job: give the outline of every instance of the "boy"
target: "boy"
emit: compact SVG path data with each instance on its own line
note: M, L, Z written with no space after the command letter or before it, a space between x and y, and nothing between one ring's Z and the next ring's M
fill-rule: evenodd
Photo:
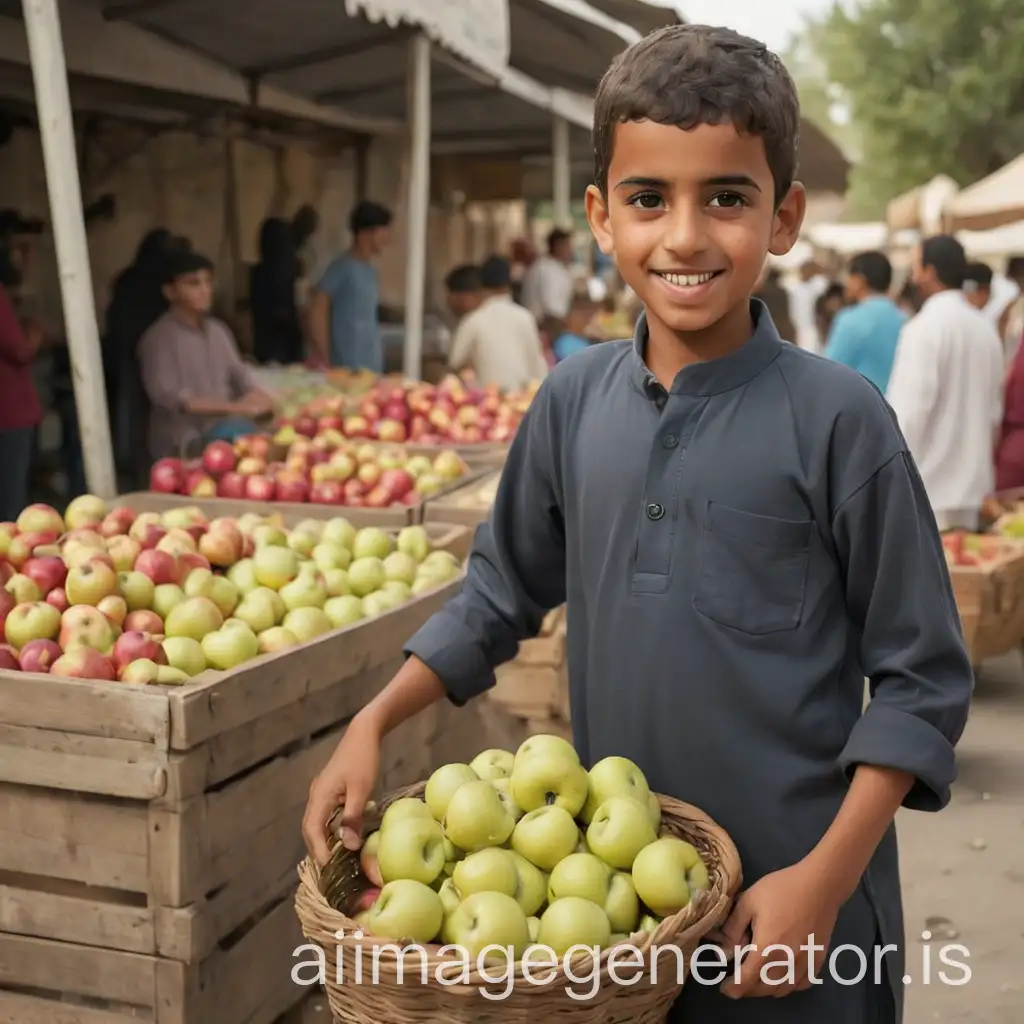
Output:
M143 334L138 347L143 384L151 404L149 443L152 460L168 456L180 457L190 445L204 440L223 418L235 418L241 430L255 430L250 421L274 410L272 397L259 387L247 366L242 361L229 328L221 320L211 317L213 264L205 257L190 250L176 249L169 251L163 292L171 308Z
M362 809L376 777L381 736L443 695L460 704L488 689L495 666L515 656L518 642L537 633L547 610L568 602L571 710L576 748L587 766L610 754L636 760L654 789L700 806L732 834L743 860L744 889L722 931L728 953L750 941L739 983L709 984L715 958L702 957L703 985L691 976L674 1013L692 1024L885 1024L901 1019L903 936L894 817L900 805L934 811L946 804L973 683L941 544L918 474L882 397L860 374L782 342L759 302L749 300L768 251L783 255L795 244L804 211L804 192L794 181L799 117L795 88L781 64L764 46L727 30L688 25L663 29L624 51L606 75L595 102L595 184L587 192L587 211L596 239L646 306L632 341L601 343L556 368L541 387L512 445L491 519L478 533L462 593L407 643L408 660L389 687L359 715L313 788L303 830L315 857L326 857L325 820L342 804L345 843L357 847ZM782 968L762 970L782 945L793 951L793 986ZM876 976L875 946L889 945ZM830 971L826 950L844 946ZM863 711L865 676L874 698ZM809 974L809 935L818 948Z
M314 360L328 365L383 373L385 360L379 325L379 294L378 275L374 263L391 239L392 212L378 203L362 200L352 211L349 221L352 242L348 251L331 262L316 286L310 303L309 322Z
M480 386L495 385L505 391L516 391L544 378L548 370L536 321L529 311L514 302L511 293L511 269L509 261L493 255L480 268L481 301L479 305L461 320L455 332L448 358L450 368L457 373L471 367Z

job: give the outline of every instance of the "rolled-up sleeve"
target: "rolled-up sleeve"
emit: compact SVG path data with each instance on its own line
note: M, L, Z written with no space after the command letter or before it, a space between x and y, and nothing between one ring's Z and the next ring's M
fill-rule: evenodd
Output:
M967 722L974 679L941 540L920 476L909 454L900 450L840 504L833 518L833 535L845 577L847 605L860 631L861 666L869 681L870 700L850 736L840 759L840 768L849 775L861 763L898 769L913 775L916 780L904 803L909 808L935 812L947 804L956 773L955 748Z
M495 680L494 669L517 656L519 642L537 636L547 613L565 602L565 537L553 441L558 436L551 387L545 381L520 426L505 465L490 518L477 529L462 590L405 645L406 654L418 656L442 680L451 700L460 705L490 688Z

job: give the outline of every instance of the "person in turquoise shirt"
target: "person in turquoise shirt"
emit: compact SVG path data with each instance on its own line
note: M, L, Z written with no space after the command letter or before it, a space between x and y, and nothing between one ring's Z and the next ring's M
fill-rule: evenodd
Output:
M865 252L853 258L848 267L844 282L846 298L850 304L834 317L825 351L826 357L857 370L884 394L893 365L900 332L907 319L906 314L887 296L893 276L891 263L882 252Z

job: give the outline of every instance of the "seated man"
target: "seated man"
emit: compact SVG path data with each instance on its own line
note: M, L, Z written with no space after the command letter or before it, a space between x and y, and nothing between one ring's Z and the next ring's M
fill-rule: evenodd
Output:
M495 256L487 260L479 270L483 297L479 306L460 320L449 354L449 365L456 374L471 367L480 386L496 385L504 391L518 390L544 378L548 369L536 320L530 311L514 302L512 295L511 269L507 260Z
M273 411L273 398L259 387L249 369L242 361L228 325L208 314L212 304L212 262L195 252L180 251L170 258L163 291L171 308L144 333L139 346L142 381L151 403L149 446L152 459L184 455L191 446L214 436L229 437L255 430L254 420Z

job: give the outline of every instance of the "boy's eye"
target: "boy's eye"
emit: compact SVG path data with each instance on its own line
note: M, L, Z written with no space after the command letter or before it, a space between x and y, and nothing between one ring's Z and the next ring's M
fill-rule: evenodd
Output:
M637 208L647 210L656 209L658 205L662 202L662 198L658 193L649 191L639 193L631 197L627 201L627 205Z
M733 192L721 192L713 196L711 201L713 205L717 201L720 208L736 208L748 205L746 198L741 194Z

